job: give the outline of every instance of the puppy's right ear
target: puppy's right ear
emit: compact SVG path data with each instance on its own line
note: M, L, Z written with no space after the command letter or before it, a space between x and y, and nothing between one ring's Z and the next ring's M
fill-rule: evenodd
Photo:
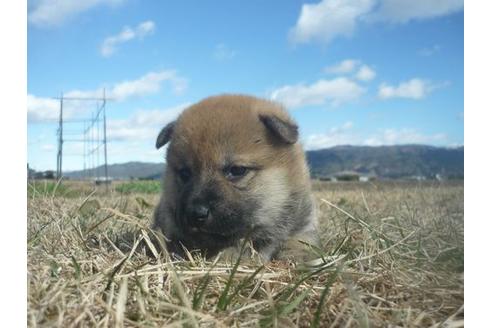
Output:
M167 143L168 143L172 136L176 122L174 121L165 126L160 132L157 138L155 146L158 149L165 145Z
M298 126L293 123L283 120L274 115L266 115L260 114L259 118L266 128L282 142L288 144L293 144L297 142L299 134L298 131Z

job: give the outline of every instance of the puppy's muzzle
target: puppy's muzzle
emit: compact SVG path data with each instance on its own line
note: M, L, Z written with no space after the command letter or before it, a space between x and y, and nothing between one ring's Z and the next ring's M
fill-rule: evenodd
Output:
M189 222L188 222L192 227L199 228L204 226L211 218L210 212L210 208L209 207L205 205L200 203L195 203L197 204L193 204L189 210L188 219L189 217Z

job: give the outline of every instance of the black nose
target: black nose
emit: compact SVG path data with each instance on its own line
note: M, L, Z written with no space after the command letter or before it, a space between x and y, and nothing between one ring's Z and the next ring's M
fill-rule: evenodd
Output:
M200 225L204 224L209 216L210 212L209 208L207 206L200 204L196 204L198 205L193 205L191 211L190 215L191 221L190 223L196 225Z

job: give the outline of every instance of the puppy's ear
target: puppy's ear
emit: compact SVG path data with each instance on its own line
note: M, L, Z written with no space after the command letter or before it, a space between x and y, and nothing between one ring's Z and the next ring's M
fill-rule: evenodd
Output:
M158 149L165 145L167 143L168 143L172 136L174 129L175 123L177 122L173 121L165 126L160 132L157 138L155 146Z
M298 126L290 122L285 121L281 119L274 115L268 115L260 114L259 117L261 121L265 126L276 138L280 139L283 143L292 144L296 143L298 139Z

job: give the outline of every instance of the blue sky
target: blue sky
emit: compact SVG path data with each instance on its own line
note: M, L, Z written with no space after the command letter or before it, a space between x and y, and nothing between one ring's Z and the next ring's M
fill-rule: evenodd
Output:
M464 46L463 1L387 0L263 1L168 1L110 0L69 1L40 0L28 2L28 159L30 166L37 170L54 169L56 165L56 123L60 104L53 98L63 93L67 96L100 96L104 87L111 100L107 105L108 127L108 163L132 161L163 162L163 150L154 150L154 141L161 127L176 117L183 108L208 96L223 93L245 93L275 100L284 104L300 125L302 142L307 149L317 149L342 144L375 145L418 143L453 147L464 143L463 51ZM64 145L64 170L83 168L83 144L72 142ZM67 119L88 119L97 105L68 102L64 106ZM84 125L72 123L66 125L66 131L76 135Z

